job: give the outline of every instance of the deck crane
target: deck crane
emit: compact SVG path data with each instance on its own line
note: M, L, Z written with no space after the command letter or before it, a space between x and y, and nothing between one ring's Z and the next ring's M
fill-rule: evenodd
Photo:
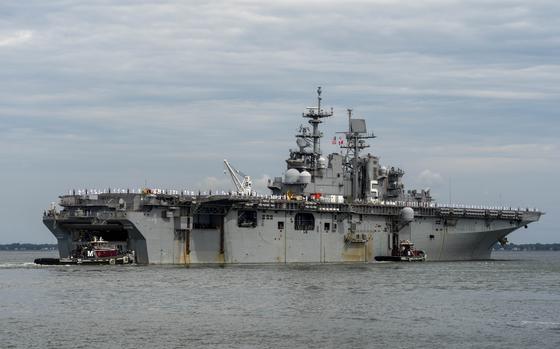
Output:
M238 193L242 195L252 195L252 182L250 176L245 175L240 171L233 168L225 158L224 163L226 168L230 175ZM241 182L240 175L243 179Z

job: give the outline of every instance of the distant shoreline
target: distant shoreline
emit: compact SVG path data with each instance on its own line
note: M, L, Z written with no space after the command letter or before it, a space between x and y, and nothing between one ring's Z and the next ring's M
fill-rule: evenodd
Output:
M498 244L494 245L493 251L560 251L560 243L544 244L539 243L531 244L517 244L511 243L503 247ZM0 244L0 251L41 251L58 250L57 244L43 244L21 243L12 243L10 244Z
M544 244L539 243L531 244L519 244L509 243L503 247L498 243L493 247L493 251L560 251L560 243Z
M42 244L22 243L13 243L9 244L0 244L0 251L43 251L58 250L57 244Z

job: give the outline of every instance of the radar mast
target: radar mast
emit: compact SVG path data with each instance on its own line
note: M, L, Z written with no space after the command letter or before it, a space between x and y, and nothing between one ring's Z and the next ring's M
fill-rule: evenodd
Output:
M341 144L340 147L346 149L346 162L345 164L352 174L352 199L355 200L359 198L360 194L358 183L358 166L360 151L370 146L366 143L365 139L376 138L373 132L367 133L366 125L364 119L352 119L352 109L347 109L348 115L348 131L344 132L346 139L346 144Z
M319 131L319 124L322 123L322 119L333 115L333 109L331 108L330 112L325 112L321 107L322 95L322 89L320 85L317 89L317 107L307 107L307 113L303 113L303 118L309 118L308 122L312 127L312 134L307 136L312 139L313 145L313 150L311 158L311 169L314 175L318 174L319 160L321 155L320 144L320 139L323 135L323 133Z

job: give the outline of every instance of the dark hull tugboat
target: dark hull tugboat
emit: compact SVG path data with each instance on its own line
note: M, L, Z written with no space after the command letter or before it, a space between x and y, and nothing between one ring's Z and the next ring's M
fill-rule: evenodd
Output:
M426 261L427 255L424 251L415 249L413 243L408 240L404 240L399 243L400 248L398 250L394 250L392 256L376 256L375 259L377 261L390 261L399 262L403 261L412 262L421 262Z
M107 264L111 265L118 264L131 264L135 262L135 255L134 251L121 251L114 245L100 238L94 237L92 241L80 246L74 251L70 257L58 259L52 258L43 258L35 259L34 263L43 265L88 264Z

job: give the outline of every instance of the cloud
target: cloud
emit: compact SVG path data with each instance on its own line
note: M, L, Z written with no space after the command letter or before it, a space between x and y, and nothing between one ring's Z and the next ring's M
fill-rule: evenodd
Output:
M25 31L20 31L9 33L0 33L0 47L14 46L28 41L32 39L33 35L33 31L23 30Z
M261 178L253 179L253 188L257 193L262 194L270 194L270 190L268 188L268 182L271 178L271 177L265 174L260 177Z
M428 169L424 169L417 177L417 180L419 184L430 187L439 186L443 183L443 179L441 175Z
M224 174L224 176L219 178L214 176L209 176L205 178L200 182L195 185L195 188L204 191L208 192L210 190L217 192L226 191L226 192L236 190L231 179L229 176Z

